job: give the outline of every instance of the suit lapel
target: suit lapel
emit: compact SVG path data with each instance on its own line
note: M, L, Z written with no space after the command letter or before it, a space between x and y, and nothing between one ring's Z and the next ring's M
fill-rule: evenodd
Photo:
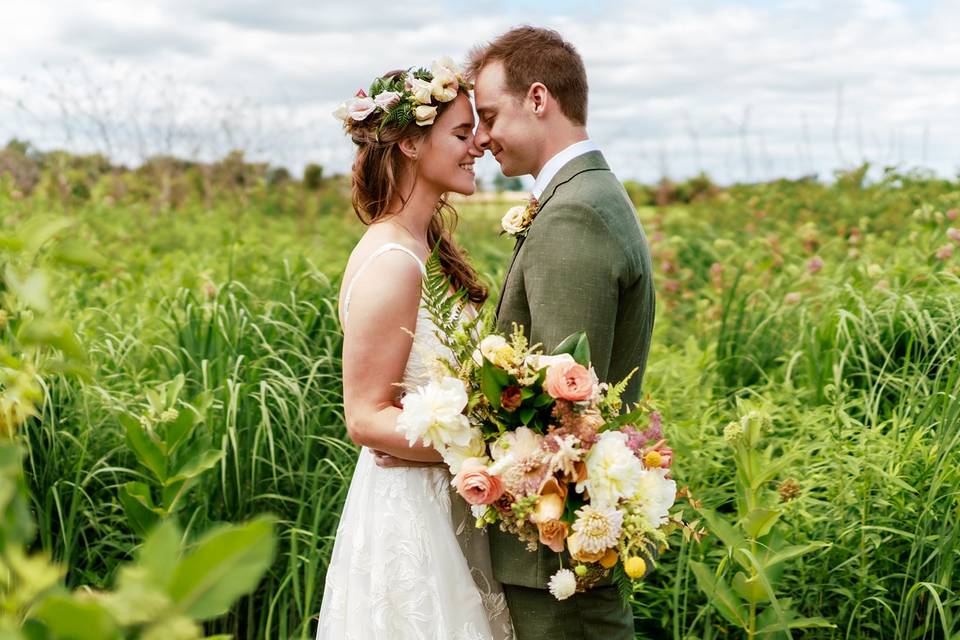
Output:
M507 282L511 273L518 254L526 236L525 234L517 239L509 267L503 281L497 306L495 318L499 318L501 306L502 306Z
M589 171L609 171L609 167L600 151L591 151L575 158L561 168L546 187L538 203L537 214L531 226L535 225L540 214L549 200L554 196L558 188L580 174ZM508 282L518 255L527 234L517 239L510 265L505 276L501 289L496 311L496 317L499 318L506 288Z

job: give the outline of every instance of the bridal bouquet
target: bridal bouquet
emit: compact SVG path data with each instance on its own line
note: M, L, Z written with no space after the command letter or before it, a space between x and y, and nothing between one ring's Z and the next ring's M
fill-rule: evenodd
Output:
M519 328L507 337L492 331L483 319L464 324L457 320L463 297L448 297L434 272L436 290L432 301L425 282L425 300L437 327L437 338L449 349L451 357L438 362L433 381L406 393L397 427L413 445L418 440L439 450L453 475L456 490L471 505L479 527L495 524L536 548L538 542L558 553L568 551L572 566L560 569L550 580L549 589L558 600L589 588L611 572L622 587L643 576L651 559L651 549L666 542L666 530L682 522L669 514L678 490L669 473L673 455L664 438L660 415L646 402L623 414L622 394L630 377L613 385L599 381L590 363L589 343L583 332L568 337L549 355L528 342Z

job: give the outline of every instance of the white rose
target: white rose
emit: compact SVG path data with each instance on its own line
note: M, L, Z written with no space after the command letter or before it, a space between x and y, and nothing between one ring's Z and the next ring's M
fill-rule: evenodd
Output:
M415 100L421 104L429 104L431 101L432 87L430 82L414 77L409 77L410 90Z
M415 112L416 121L419 126L426 126L431 125L434 123L437 113L437 106L430 106L423 105L416 107Z
M492 362L494 361L497 351L503 347L507 346L507 342L505 338L499 335L487 335L480 343L479 350L483 357Z
M471 458L475 458L483 460L484 467L488 465L489 461L486 457L486 448L482 432L479 428L473 427L470 430L470 439L465 446L451 445L444 448L441 453L445 463L454 475L458 474L464 461Z
M459 84L454 74L447 69L438 69L431 82L431 93L434 98L440 102L448 102L454 99L458 92Z
M509 209L503 217L501 221L501 226L507 233L516 234L520 232L525 218L526 205L518 205Z
M618 431L608 431L601 434L585 459L587 479L576 484L576 491L581 492L585 489L589 492L591 504L599 508L614 507L621 498L633 496L640 490L645 471L641 462L628 447L626 434Z
M525 364L529 367L536 370L541 370L562 363L574 363L575 361L572 355L566 353L553 356L532 354L525 359Z
M375 104L382 109L386 111L398 103L401 97L399 93L394 91L386 91L377 95L374 99Z
M473 430L466 416L462 413L468 402L467 390L460 379L448 376L438 381L433 381L405 396L402 402L403 411L397 419L396 430L403 433L412 447L420 438L425 446L445 447L454 446L467 447L473 436Z
M356 121L362 121L368 117L377 107L372 98L366 97L362 98L356 98L348 104L347 109L348 109L349 117Z
M337 119L345 123L349 116L348 107L348 102L344 100L331 114Z

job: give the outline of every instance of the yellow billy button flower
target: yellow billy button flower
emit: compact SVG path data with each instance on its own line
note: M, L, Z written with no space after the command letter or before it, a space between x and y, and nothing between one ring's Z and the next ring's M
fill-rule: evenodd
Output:
M646 563L643 558L637 556L633 556L626 559L624 563L624 568L627 575L632 579L636 579L642 577L646 572Z
M643 461L646 468L651 469L661 468L662 460L662 456L657 450L649 450L644 456Z

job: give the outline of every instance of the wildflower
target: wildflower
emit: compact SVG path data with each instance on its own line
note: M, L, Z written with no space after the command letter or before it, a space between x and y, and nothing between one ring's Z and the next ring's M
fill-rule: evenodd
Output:
M572 570L566 569L561 569L551 577L548 584L549 592L558 600L563 600L568 598L576 592L576 577Z
M953 244L945 244L938 249L935 254L936 258L942 261L945 261L951 258L953 254Z
M739 422L730 422L724 429L723 437L726 442L730 443L734 443L740 440L743 434L743 429Z
M788 502L798 497L800 493L800 488L798 483L793 478L788 478L781 482L778 487L778 491L782 502Z
M815 256L809 260L807 264L807 270L810 275L814 275L820 271L821 271L824 265L824 261L819 256Z
M947 231L947 237L951 240L955 242L960 243L960 229L955 228L950 226Z
M798 292L790 292L785 295L784 302L787 304L792 305L796 304L800 302L802 298L801 294Z

